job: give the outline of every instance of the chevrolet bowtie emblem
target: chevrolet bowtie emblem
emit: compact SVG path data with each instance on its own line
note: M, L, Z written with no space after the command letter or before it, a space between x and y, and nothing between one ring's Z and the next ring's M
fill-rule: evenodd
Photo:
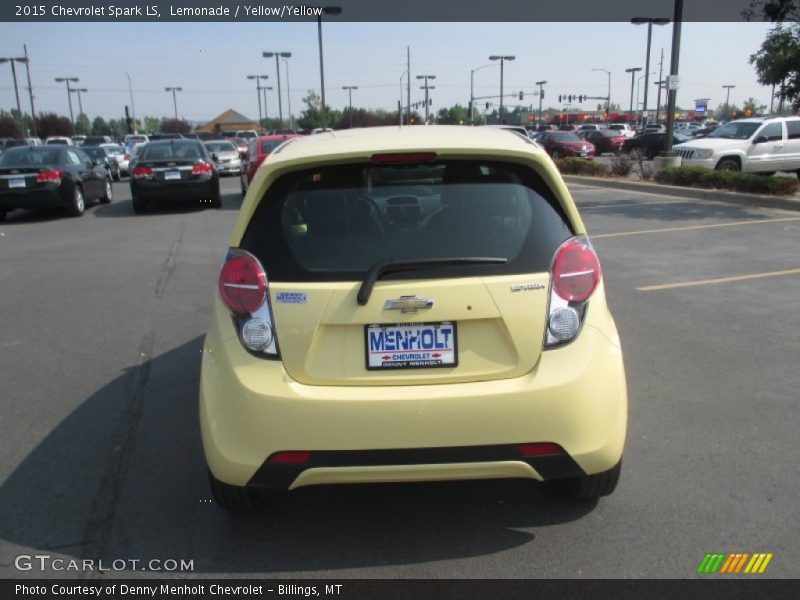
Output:
M433 306L433 299L427 298L419 298L415 295L413 296L402 296L398 299L390 299L385 302L384 306L384 310L399 310L403 313L415 313L419 309L427 309Z

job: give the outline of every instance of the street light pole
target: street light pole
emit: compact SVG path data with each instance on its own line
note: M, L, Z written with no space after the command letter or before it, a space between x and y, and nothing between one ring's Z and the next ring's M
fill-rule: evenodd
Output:
M263 86L261 87L263 94L264 118L265 126L264 124L265 131L268 130L267 124L268 122L267 94L267 90L272 91L274 88L271 86Z
M538 121L537 125L540 126L542 125L542 103L544 94L543 89L543 85L547 84L547 80L538 81L534 84L539 86L539 102Z
M321 102L320 111L323 127L327 127L327 106L325 100L324 67L323 58L322 21L322 14L341 14L342 8L338 6L323 7L317 18L318 28L318 37L320 70L321 92ZM287 88L288 86L288 75L287 77Z
M503 124L503 91L504 69L504 61L511 61L515 60L515 56L511 55L493 55L489 56L489 60L493 61L500 60L500 93L499 120L500 124Z
M636 17L631 19L631 23L635 25L647 24L648 28L646 57L645 74L645 85L643 105L643 110L645 114L647 112L648 100L649 74L651 48L652 30L653 23L654 24L662 26L670 22L668 18L654 18Z
M633 116L633 94L635 73L641 71L643 68L629 68L624 71L631 74L631 85L630 100L630 104L629 113Z
M255 79L257 88L258 113L259 117L259 128L262 120L261 93L260 78L268 78L268 76L250 75L246 75L247 79L251 80Z
M175 121L178 121L178 113L177 108L176 91L182 91L182 87L165 87L165 91L172 92L173 97L174 109L174 115Z
M731 89L737 87L734 85L723 85L722 87L726 89L727 91L725 107L726 111L728 114L728 118L730 118L730 114L731 114L729 102L730 95L730 91Z
M289 121L289 129L294 130L293 118L291 108L291 94L289 75L289 67L288 60L284 59L284 64L286 71L286 79L287 101L287 105ZM323 123L325 120L324 115L323 117Z
M419 88L425 90L425 123L428 124L429 114L429 89L436 89L432 86L428 86L428 79L436 79L436 75L418 75L416 78L419 80L424 78L424 85Z
M660 123L660 111L661 93L662 89L666 83L663 79L659 79L659 81L655 82L658 87L657 104L656 119L656 123Z
M37 137L37 130L34 105L34 97L30 73L30 61L28 57L27 48L26 44L23 45L25 56L25 62L28 87L31 109L31 132L34 137Z
M602 71L606 73L608 77L608 89L606 109L606 122L608 123L609 119L610 107L610 101L611 79L611 71L607 70L603 68L592 68L591 71Z
M471 123L473 119L474 103L474 73L478 71L489 67L496 66L496 63L491 63L474 69L471 69L470 74L470 100L469 111L468 111L470 123Z
M80 78L74 77L58 77L54 79L57 82L65 82L67 90L70 115L70 121L74 128L74 118L71 100L71 89L69 84L72 80L72 82L78 82Z
M283 127L282 106L280 76L280 71L279 58L282 57L287 58L291 57L291 52L262 52L262 57L267 58L275 57L276 62L277 84L279 111L279 120L281 128Z

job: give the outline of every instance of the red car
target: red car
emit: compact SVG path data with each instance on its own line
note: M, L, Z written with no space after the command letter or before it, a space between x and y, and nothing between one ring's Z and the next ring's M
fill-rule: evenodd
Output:
M582 139L573 133L562 131L548 131L539 133L534 136L534 140L540 144L553 159L564 157L575 157L587 158L595 156L595 146L589 142Z
M250 141L248 149L243 159L242 168L240 174L241 187L243 196L245 194L258 168L272 151L287 140L304 136L296 134L278 134L272 135L260 136Z
M616 155L620 154L623 143L627 139L625 135L620 135L617 131L611 130L600 130L592 131L579 131L578 136L594 145L596 149L596 155L599 156L604 153L610 152Z

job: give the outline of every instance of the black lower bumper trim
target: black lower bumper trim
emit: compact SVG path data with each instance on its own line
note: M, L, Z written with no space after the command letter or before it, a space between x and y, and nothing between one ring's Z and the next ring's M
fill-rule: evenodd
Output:
M390 466L512 461L520 461L529 464L546 480L583 476L584 472L576 462L566 453L537 456L522 456L517 444L500 445L428 448L331 451L312 451L309 462L300 465L275 464L265 461L251 479L248 485L272 489L288 489L298 476L306 470L319 467L345 467Z

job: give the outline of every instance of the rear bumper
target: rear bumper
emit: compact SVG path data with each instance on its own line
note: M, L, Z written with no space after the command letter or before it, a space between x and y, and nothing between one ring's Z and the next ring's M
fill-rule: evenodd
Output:
M14 209L30 209L60 207L69 205L71 197L63 197L59 187L52 189L33 190L22 193L12 192L0 192L0 210L6 211L10 211Z
M621 348L588 323L573 344L543 353L535 369L521 378L454 384L399 386L314 386L297 383L288 376L280 362L254 358L243 349L237 337L215 320L204 344L200 386L200 419L204 450L211 473L219 480L234 485L254 485L285 489L314 484L446 480L518 477L540 480L598 473L611 469L621 459L627 427L627 396ZM565 451L562 455L526 459L519 454L518 443L555 442ZM309 465L273 465L266 463L272 454L289 451L312 451Z
M214 198L219 192L219 181L215 178L202 181L158 182L148 181L142 182L131 180L131 194L143 200L183 201L182 200L190 201Z

